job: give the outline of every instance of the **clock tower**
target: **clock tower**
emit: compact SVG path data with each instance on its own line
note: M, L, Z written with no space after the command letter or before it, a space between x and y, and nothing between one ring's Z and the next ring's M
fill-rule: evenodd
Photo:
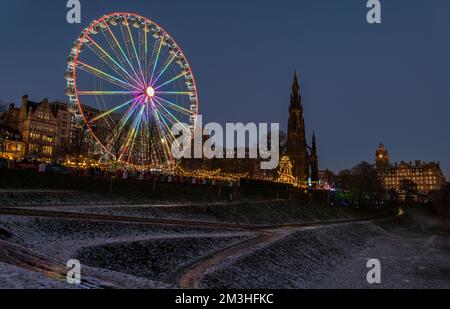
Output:
M378 173L383 172L389 168L389 159L388 152L385 147L383 143L380 143L378 150L376 152L376 166Z

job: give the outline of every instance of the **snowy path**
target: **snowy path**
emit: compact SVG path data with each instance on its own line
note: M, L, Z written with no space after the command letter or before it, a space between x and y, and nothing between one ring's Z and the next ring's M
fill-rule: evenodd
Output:
M132 217L97 214L86 213L66 212L50 211L44 210L17 208L0 208L0 215L34 217L69 219L73 219L93 221L121 222L124 223L140 223L156 225L188 226L193 227L230 229L239 230L260 230L284 228L320 226L325 224L348 223L372 221L378 219L383 219L392 217L393 215L354 219L350 219L332 220L312 222L308 223L290 224L259 225L247 224L239 224L197 221L182 220L170 219L160 219L148 218ZM403 214L401 208L400 212L394 216Z
M242 200L235 202L229 202L199 203L169 203L147 204L108 204L76 205L65 204L45 205L0 205L0 208L24 208L35 209L50 210L54 209L63 210L74 210L85 207L92 207L94 206L100 208L104 207L125 208L167 208L190 207L233 206L240 205L243 203L261 204L272 203L285 203L287 200L277 199L269 199L267 200ZM0 190L0 193L24 193L22 192L31 193L35 192L38 193L79 193L75 191L37 190L27 190L5 191Z
M214 229L219 229L244 232L254 232L256 236L205 256L175 271L171 276L171 280L164 281L174 283L180 279L180 286L186 288L199 287L205 274L218 264L229 258L251 252L256 249L281 239L295 231L317 228L333 225L380 220L392 217L392 215L388 216L367 218L321 221L298 224L258 225L244 224L246 225L222 223L164 219L157 219L133 217L127 217L86 213L62 212L22 208L9 208L1 207L0 215L15 216L29 218L49 218L81 220L88 222L100 222L131 223L166 226L177 226ZM34 272L59 281L63 283L67 270L51 259L28 249L1 240L0 262L5 264ZM94 271L87 279L85 288L95 288L122 287L118 282L99 279ZM209 236L224 237L214 233ZM112 239L118 242L119 239ZM203 234L199 236L207 236Z
M250 253L262 247L266 246L283 238L295 232L332 226L359 223L370 222L392 218L393 216L383 217L359 219L341 220L293 225L281 225L269 230L261 230L256 237L250 239L221 250L209 256L203 258L194 265L189 265L183 269L176 272L171 276L170 280L176 278L180 271L184 271L179 280L179 287L187 289L200 288L204 276L216 266L228 259L230 259ZM396 216L402 216L404 212L401 208Z
M60 263L21 246L0 240L0 262L4 265L6 264L18 268L40 274L49 279L59 282L63 286L66 281L67 269L60 266ZM83 279L83 284L77 288L109 288L114 287L114 284L89 276L85 276ZM67 284L66 288L70 286Z

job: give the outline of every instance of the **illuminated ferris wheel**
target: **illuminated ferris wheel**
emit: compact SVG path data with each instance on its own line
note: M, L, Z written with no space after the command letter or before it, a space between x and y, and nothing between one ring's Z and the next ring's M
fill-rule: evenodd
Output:
M191 68L184 54L172 37L161 27L147 18L131 13L112 13L92 22L74 43L68 62L66 75L67 85L66 91L72 109L79 124L88 130L93 139L110 159L131 165L150 166L160 166L172 161L171 146L176 137L171 133L174 124L186 124L185 130L192 130L198 111L198 98L196 84Z

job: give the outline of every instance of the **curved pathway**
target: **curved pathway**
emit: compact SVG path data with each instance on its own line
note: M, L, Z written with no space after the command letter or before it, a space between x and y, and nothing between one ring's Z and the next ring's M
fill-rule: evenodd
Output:
M282 238L293 231L308 228L318 228L332 225L367 222L387 219L404 214L401 208L397 214L393 214L364 218L319 221L307 223L262 225L240 224L178 220L172 219L158 219L83 213L63 212L21 208L9 208L1 207L0 215L30 217L38 217L106 222L131 223L158 225L182 226L217 229L243 230L256 232L256 236L229 247L221 249L190 264L184 266L167 277L166 281L177 282L181 288L199 288L205 275L215 266L229 258L251 252L259 247ZM0 252L0 260L27 269L44 273L51 277L61 279L63 270L44 257L37 255L26 249L12 244L8 246L3 241ZM93 279L94 282L88 282L88 287L102 287L106 285Z

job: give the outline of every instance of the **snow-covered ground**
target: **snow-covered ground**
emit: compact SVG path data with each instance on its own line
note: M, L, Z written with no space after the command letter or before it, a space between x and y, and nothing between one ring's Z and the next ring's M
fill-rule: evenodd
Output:
M418 217L416 210L411 210L411 218L400 218L370 223L351 224L294 231L277 242L271 243L252 252L231 258L217 266L204 277L202 287L212 288L362 288L450 288L450 246L444 247L441 236L428 232L427 228L437 231L437 225L423 225L422 221L430 224L429 217L422 212ZM381 284L369 284L366 279L369 270L366 266L368 259L380 259L382 279Z
M202 287L227 288L253 288L257 289L268 288L298 288L311 287L312 282L327 275L328 271L346 260L363 248L367 238L380 236L384 233L370 224L356 224L317 228L310 228L297 231L293 230L277 241L269 243L252 252L231 258L214 268L212 272L206 275Z
M394 233L387 233L379 238L372 240L371 245L354 255L329 275L326 281L321 282L322 286L329 288L404 288L408 289L415 288L450 288L450 240L438 232L443 230L435 217L420 209L409 209L408 212L416 224L412 227L396 229ZM361 274L366 274L365 262L370 259L379 259L381 264L381 284L368 284L366 280L361 280ZM380 226L387 229L392 228L385 223Z
M239 224L251 224L260 225L294 223L303 223L315 221L322 221L358 217L362 218L389 214L392 211L388 209L380 210L373 209L357 210L346 208L335 208L314 204L316 203L292 203L280 200L267 200L269 201L248 202L196 204L185 204L177 205L173 204L123 205L110 205L100 202L96 205L92 205L88 204L75 206L64 205L44 206L22 206L19 208L38 210L52 211L72 213L96 214L131 217L159 219L168 219Z
M75 205L98 205L100 200L103 205L129 204L131 199L124 198L119 196L111 195L110 196L103 194L87 192L64 190L29 189L2 189L0 192L0 205L5 206L39 206L50 205L54 206Z
M212 198L207 202L195 200L185 200L181 202L176 200L176 193L173 200L167 199L162 202L155 200L132 199L105 194L57 190L34 190L19 189L21 190L0 190L0 207L19 207L53 211L100 214L146 218L182 219L182 220L220 222L247 224L269 224L300 223L321 220L338 219L369 215L369 211L355 211L343 208L333 208L323 205L319 202L290 203L284 200L261 200L255 201L241 200L230 203Z
M177 269L195 261L224 247L232 245L248 238L246 235L209 235L211 236L195 237L192 236L155 238L139 241L115 243L86 248L80 251L77 257L86 265L109 269L133 275L160 281L167 281Z
M69 289L73 287L65 282L60 281L49 278L40 273L36 272L29 271L25 269L13 265L0 262L0 288L19 289Z
M100 286L106 286L138 288L166 288L172 285L158 281L166 274L175 269L178 263L188 262L211 251L230 244L246 237L250 237L252 233L238 233L225 230L215 230L212 234L210 229L155 226L135 223L96 222L49 218L31 218L8 216L0 216L0 228L4 231L8 231L9 237L3 233L1 238L12 244L17 244L52 260L56 267L63 268L69 259L79 259L83 268L91 278L101 277ZM39 272L24 269L13 276L16 265L4 264L0 269L0 288L19 288L28 287L27 278L28 273L30 280L30 288L60 288L71 287L61 281L48 278L39 283L43 275L39 271L39 265L35 265ZM153 276L148 275L149 271L145 269L140 273L138 268L148 266L161 270ZM141 260L141 264L134 264L137 260ZM109 252L106 248L113 248ZM184 246L184 250L179 250Z
M434 218L422 210L408 209L405 217L379 221L304 228L286 227L268 231L235 231L217 228L183 227L134 223L93 221L69 219L5 216L0 216L0 242L7 245L0 246L0 288L74 288L60 279L52 279L52 269L65 270L65 262L70 259L79 259L82 264L82 272L91 283L80 288L98 288L112 287L123 288L177 288L175 280L199 263L207 261L220 252L232 252L236 244L245 245L251 239L267 234L267 239L221 260L203 276L201 286L211 288L390 288L406 287L450 288L450 250L440 246L439 225ZM367 212L354 214L350 210L332 209L317 205L287 204L271 201L253 204L170 205L134 205L108 204L108 200L99 200L80 206L73 206L65 200L53 205L59 195L67 192L51 192L52 199L44 206L37 204L31 208L57 211L93 213L126 216L254 224L269 224L291 222L308 222L367 216ZM380 259L382 267L382 284L373 286L366 283L366 261L373 258ZM9 252L15 245L22 256L8 257ZM28 265L21 264L26 260Z

